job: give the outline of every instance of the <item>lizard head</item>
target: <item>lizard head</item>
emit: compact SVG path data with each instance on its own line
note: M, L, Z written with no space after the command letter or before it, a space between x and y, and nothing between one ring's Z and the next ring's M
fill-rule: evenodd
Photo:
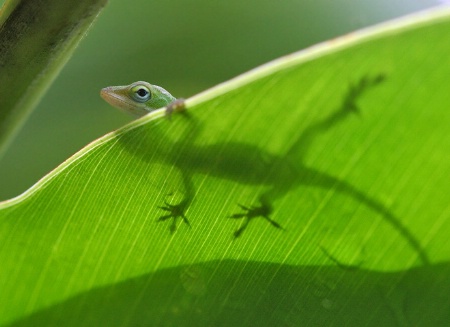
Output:
M152 111L166 106L176 100L170 93L163 88L144 81L140 81L124 86L110 86L102 89L100 93L101 97L111 105L135 116L143 116Z

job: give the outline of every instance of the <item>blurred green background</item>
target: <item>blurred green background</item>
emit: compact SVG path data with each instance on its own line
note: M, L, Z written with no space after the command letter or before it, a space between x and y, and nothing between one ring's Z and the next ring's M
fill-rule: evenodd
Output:
M357 29L423 9L438 5L440 1L422 0L290 0L279 1L259 0L170 0L160 1L136 0L132 2L123 0L110 0L109 4L100 16L89 33L18 135L0 162L0 201L20 194L55 167L92 140L129 122L132 118L108 106L99 96L99 91L103 86L128 84L137 80L145 80L164 87L177 97L187 97L278 57Z

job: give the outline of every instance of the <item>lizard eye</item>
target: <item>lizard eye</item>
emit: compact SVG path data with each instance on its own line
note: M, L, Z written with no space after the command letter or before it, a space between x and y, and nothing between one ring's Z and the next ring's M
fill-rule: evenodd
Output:
M144 102L148 101L151 97L151 95L150 90L146 87L142 85L137 85L131 89L131 94L134 100L138 101L139 102Z

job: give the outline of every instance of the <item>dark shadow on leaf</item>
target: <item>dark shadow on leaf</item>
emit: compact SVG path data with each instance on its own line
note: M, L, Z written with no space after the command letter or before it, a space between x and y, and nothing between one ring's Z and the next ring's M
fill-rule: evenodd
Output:
M251 262L226 260L201 263L193 266L184 266L167 269L91 290L54 305L13 323L9 327L31 326L268 326L450 326L450 278L450 264L446 263L415 268L410 270L388 273L374 272L357 268L349 270L336 266L295 266L258 262Z

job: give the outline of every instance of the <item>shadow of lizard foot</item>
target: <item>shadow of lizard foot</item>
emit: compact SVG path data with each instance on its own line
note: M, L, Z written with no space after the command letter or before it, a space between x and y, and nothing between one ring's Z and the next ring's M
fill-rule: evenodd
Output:
M177 226L177 218L182 218L183 222L187 224L190 228L191 226L187 218L184 213L186 206L187 206L185 202L182 202L178 204L174 205L170 204L165 201L165 206L159 206L157 207L161 209L170 213L167 215L162 216L158 218L157 222L162 222L167 220L172 219L171 225L170 225L169 229L172 235L176 230Z
M381 73L374 76L363 76L356 84L351 84L344 100L340 109L345 112L346 111L354 113L360 116L361 111L357 103L358 98L368 89L381 83L385 81L386 75Z
M340 268L344 270L351 271L357 270L358 269L362 267L363 261L361 261L355 264L348 264L341 262L336 258L329 253L323 246L319 245L319 247L326 256Z
M262 203L258 206L253 206L249 207L239 204L238 205L246 212L234 214L228 217L234 219L244 219L244 222L240 228L234 232L234 237L237 238L242 234L247 227L250 221L255 218L263 218L269 222L273 226L279 229L285 230L280 225L269 217L272 211L272 207L266 203Z

